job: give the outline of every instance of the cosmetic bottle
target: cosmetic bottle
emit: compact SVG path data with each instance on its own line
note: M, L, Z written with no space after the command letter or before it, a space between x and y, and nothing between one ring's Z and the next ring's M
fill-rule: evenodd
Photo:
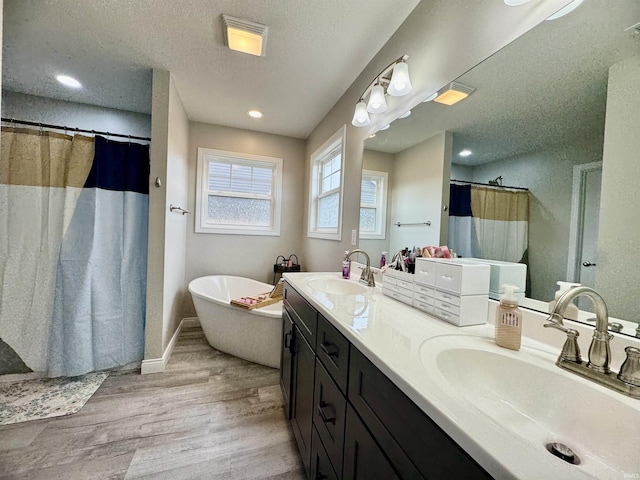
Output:
M345 257L342 264L342 277L346 279L350 279L350 275L351 261L347 256L349 253L349 251L345 251Z
M386 264L386 257L387 253L386 251L382 251L381 257L380 260L380 268L384 267Z
M522 321L522 317L521 312L518 306L518 301L515 292L519 287L504 284L503 287L505 293L500 298L500 302L497 308L495 324L495 342L499 346L513 350L519 350L521 345Z

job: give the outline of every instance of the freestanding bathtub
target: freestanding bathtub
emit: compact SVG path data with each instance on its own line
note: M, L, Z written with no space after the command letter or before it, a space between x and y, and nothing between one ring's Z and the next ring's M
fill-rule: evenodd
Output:
M278 369L280 363L282 316L282 301L250 311L231 305L230 301L241 297L259 295L270 291L274 286L244 277L221 275L199 277L190 282L188 288L203 330L210 345L223 352L257 363Z

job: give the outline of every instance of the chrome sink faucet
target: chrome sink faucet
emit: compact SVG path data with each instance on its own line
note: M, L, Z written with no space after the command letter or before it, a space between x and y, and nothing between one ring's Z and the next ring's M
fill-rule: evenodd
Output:
M346 260L350 258L352 254L356 253L360 253L364 255L366 260L366 265L362 272L359 283L366 285L370 287L375 287L375 281L373 273L371 269L370 261L370 257L364 250L358 249L354 249L346 254L344 260Z
M595 382L634 398L640 398L640 349L629 346L625 348L627 357L618 374L610 371L609 366L611 356L610 347L610 341L613 336L608 331L608 314L606 305L603 298L594 289L584 286L578 286L570 289L563 293L557 301L554 309L548 318L551 322L543 326L559 329L567 334L567 339L557 360L556 364L560 367ZM588 354L589 358L588 364L584 365L581 358L577 338L580 333L573 329L566 328L563 323L563 315L569 303L582 294L589 297L593 303L596 315L596 326Z

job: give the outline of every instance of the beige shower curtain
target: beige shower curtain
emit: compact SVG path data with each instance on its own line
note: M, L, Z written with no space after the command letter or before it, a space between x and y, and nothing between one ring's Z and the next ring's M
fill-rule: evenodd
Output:
M35 371L46 371L47 355L56 280L56 268L63 236L70 222L79 196L91 167L94 156L94 138L77 135L71 136L34 130L2 127L0 165L0 338L14 350L28 367Z
M529 197L529 191L513 190L503 188L479 187L474 185L471 189L471 208L480 250L477 256L482 258L512 262L522 262L528 247Z

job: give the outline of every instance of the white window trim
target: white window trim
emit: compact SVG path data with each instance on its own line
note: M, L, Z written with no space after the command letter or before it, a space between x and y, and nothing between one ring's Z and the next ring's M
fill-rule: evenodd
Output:
M376 197L379 203L375 206L377 210L376 223L378 227L377 232L365 232L360 229L359 236L362 239L386 239L387 202L388 182L388 173L383 171L362 170L362 176L369 176L381 178L382 186L382 191L380 195L376 194Z
M202 233L273 236L280 236L281 218L283 158L263 156L237 152L232 152L200 147L198 148L197 167L196 204L195 233ZM275 178L272 196L272 226L239 226L211 225L207 223L208 199L205 192L208 192L208 171L204 172L207 163L204 158L206 154L233 159L264 162L275 165ZM248 194L246 198L252 197Z
M312 238L341 241L342 229L343 198L344 184L345 160L346 132L346 125L344 125L335 133L320 147L311 155L310 162L309 195L308 224L308 228L307 237ZM317 165L320 159L324 157L327 153L335 149L340 144L341 152L341 171L339 192L338 225L336 228L317 228L317 204L319 188L318 170Z

